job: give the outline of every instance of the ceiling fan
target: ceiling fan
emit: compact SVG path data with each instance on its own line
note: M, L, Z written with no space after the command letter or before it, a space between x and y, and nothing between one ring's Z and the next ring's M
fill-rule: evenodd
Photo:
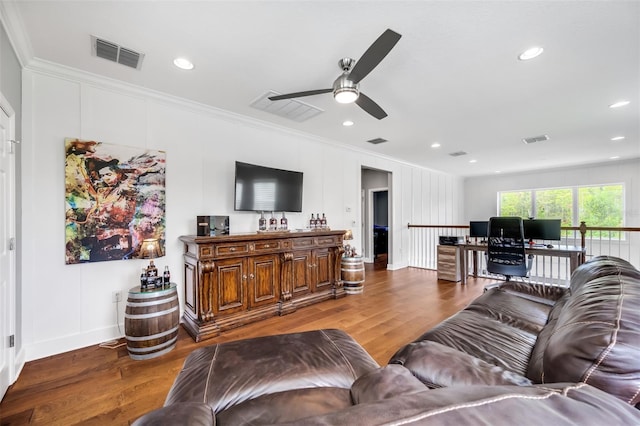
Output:
M365 52L357 62L351 58L344 58L339 60L338 64L343 72L334 82L332 88L298 92L268 97L272 101L309 96L333 92L334 99L340 103L349 103L354 102L369 114L378 119L382 119L387 116L386 112L372 100L359 90L359 82L371 72L386 56L401 38L401 35L387 28L374 42Z

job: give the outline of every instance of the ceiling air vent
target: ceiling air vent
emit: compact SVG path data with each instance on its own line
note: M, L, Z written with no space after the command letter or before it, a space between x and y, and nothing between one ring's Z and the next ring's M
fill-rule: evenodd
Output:
M144 55L127 48L122 47L112 42L101 39L95 36L91 36L92 53L96 56L105 59L136 69L140 69Z
M538 136L532 137L522 139L525 144L530 144L549 140L549 137L546 135L542 135Z
M467 155L467 152L463 151L456 151L458 152L453 152L448 154L453 157L457 157L465 155Z
M299 122L302 122L318 115L324 111L321 109L295 99L272 101L268 99L271 95L272 96L281 94L273 91L268 91L255 100L250 105L251 107L277 115L286 118Z
M368 143L375 144L379 144L383 143L388 142L388 140L381 138L374 138L376 139L367 140Z

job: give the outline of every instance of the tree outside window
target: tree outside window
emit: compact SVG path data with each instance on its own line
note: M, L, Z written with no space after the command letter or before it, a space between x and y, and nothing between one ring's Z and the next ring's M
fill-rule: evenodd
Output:
M624 187L621 183L614 185L606 185L563 188L539 189L500 192L498 196L499 206L498 210L500 216L515 216L525 218L533 217L541 219L561 219L562 226L579 226L582 220L589 226L600 227L624 227ZM601 236L599 232L595 232L592 237Z

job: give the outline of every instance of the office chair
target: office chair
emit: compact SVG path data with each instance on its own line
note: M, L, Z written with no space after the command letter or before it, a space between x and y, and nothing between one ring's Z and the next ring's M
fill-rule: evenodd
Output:
M491 217L488 224L487 267L487 271L491 273L504 275L508 282L512 276L525 277L528 275L527 258L525 251L525 246L523 224L522 218L517 217Z

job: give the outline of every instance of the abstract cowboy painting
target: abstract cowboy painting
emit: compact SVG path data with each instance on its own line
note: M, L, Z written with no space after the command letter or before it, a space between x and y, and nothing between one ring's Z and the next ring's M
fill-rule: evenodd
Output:
M164 152L77 139L65 139L65 187L66 229L65 236L67 264L124 259L140 258L141 242L145 239L154 238L159 240L161 251L164 252L165 230L165 165L166 157Z

